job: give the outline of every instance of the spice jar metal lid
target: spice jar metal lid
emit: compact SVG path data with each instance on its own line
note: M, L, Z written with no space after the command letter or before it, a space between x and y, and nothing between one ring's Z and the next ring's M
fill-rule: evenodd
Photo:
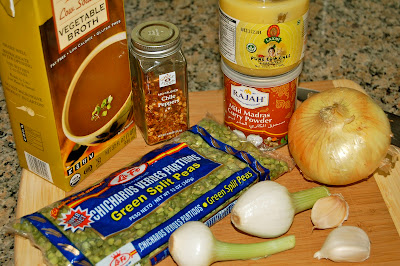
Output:
M131 51L139 55L150 57L162 57L170 55L174 53L179 49L181 45L180 36L180 32L178 28L173 24L169 22L163 21L148 21L150 22L145 22L138 25L132 30L131 35Z

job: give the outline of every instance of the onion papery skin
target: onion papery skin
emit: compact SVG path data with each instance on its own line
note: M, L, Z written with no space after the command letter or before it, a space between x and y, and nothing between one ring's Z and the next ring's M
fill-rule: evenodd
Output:
M328 185L345 185L353 183L368 177L377 169L384 158L389 148L392 135L388 118L380 107L367 95L354 89L341 87L327 90L316 94L304 101L294 113L289 123L288 132L288 147L294 160L306 178Z

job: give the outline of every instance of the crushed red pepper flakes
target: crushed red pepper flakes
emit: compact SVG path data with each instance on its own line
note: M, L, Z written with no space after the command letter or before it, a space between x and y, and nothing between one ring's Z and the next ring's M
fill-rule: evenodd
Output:
M155 144L172 138L178 135L188 129L188 114L187 97L182 89L178 78L176 84L171 85L161 88L159 86L159 81L158 77L152 77L150 72L144 80L143 91L144 104L145 105L138 109L145 110L142 119L136 119L137 124L141 130L147 143L150 144ZM163 96L168 96L171 98L167 100L162 100ZM140 95L135 95L136 97L140 97ZM133 84L133 86L137 86L137 84Z

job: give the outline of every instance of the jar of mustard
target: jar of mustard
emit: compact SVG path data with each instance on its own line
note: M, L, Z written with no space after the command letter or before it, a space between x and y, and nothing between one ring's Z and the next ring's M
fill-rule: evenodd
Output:
M301 62L303 58L306 44L307 20L310 0L219 0L220 20L220 27L219 42L222 59L228 66L237 71L247 75L263 77L281 75L297 67Z

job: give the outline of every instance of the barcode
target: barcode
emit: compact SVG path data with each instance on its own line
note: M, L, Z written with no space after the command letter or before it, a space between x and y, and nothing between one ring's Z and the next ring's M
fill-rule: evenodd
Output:
M219 211L214 215L204 222L209 228L217 222L221 220L228 215L231 211L233 207L237 200L234 201L230 203L230 204Z
M52 177L49 164L30 154L25 151L25 156L29 170L40 176L53 183Z

